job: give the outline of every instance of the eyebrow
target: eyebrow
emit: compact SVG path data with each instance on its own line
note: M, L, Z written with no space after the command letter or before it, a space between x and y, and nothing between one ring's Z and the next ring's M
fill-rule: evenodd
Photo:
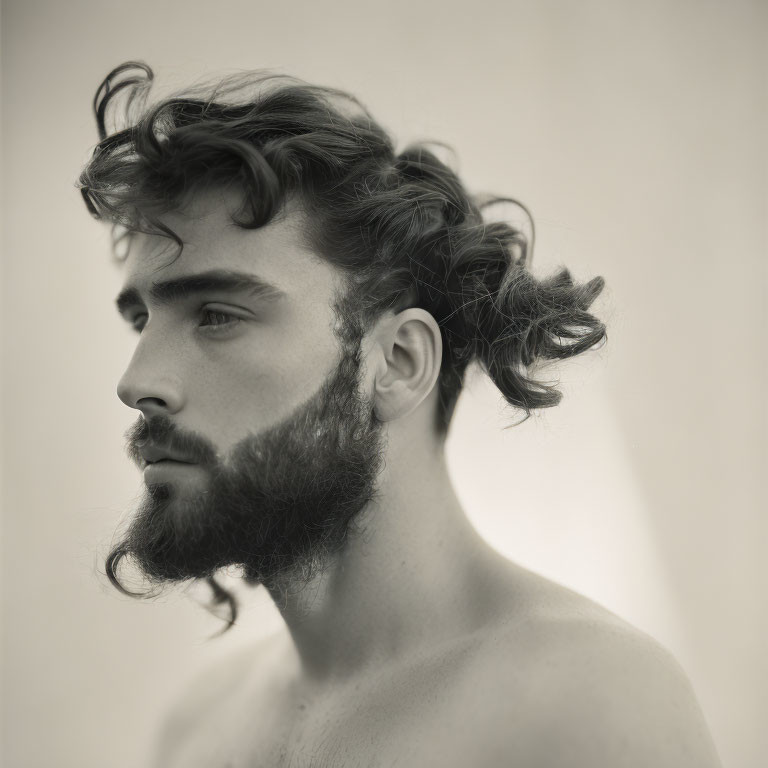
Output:
M249 273L218 269L178 277L152 284L149 290L149 295L156 304L163 306L200 293L208 292L245 293L263 299L273 301L282 297L286 294L275 286ZM118 311L122 316L131 308L144 305L140 291L131 285L121 291L115 302Z

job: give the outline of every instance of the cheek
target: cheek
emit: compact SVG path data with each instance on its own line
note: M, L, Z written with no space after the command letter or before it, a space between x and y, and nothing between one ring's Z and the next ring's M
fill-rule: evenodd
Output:
M198 371L199 388L194 399L200 404L201 418L206 424L201 426L220 451L226 451L248 435L258 433L282 421L317 392L337 365L340 352L336 338L330 331L319 333L324 328L313 328L293 336L274 334L270 340L263 335L257 344L253 339L244 338L241 343L232 345L203 371Z

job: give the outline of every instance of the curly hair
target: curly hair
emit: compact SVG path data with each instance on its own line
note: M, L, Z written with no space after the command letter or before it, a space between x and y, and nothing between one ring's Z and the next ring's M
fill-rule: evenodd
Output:
M431 313L441 329L443 345L436 427L446 432L470 362L478 361L510 404L529 416L532 409L555 406L563 396L553 385L537 381L532 374L537 363L576 355L605 340L605 325L587 310L605 285L601 276L577 285L565 267L546 279L536 279L529 270L533 237L505 222L484 220L484 208L504 201L526 208L510 198L490 197L483 200L469 194L455 172L424 144L413 144L396 153L392 138L351 94L262 71L241 72L182 91L148 108L147 100L155 75L144 62L129 61L112 70L99 87L93 102L100 139L77 184L93 217L112 223L115 254L121 238L134 232L158 234L175 240L181 256L183 242L159 217L182 207L195 192L216 186L233 187L242 193L242 203L232 221L242 228L260 228L281 211L289 199L296 199L307 214L307 241L315 251L344 272L361 321L367 325L386 310L418 306Z

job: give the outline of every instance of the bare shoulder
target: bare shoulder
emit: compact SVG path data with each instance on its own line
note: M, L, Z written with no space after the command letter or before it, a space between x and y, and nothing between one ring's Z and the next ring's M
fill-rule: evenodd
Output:
M581 767L607 765L631 768L653 765L657 768L714 768L720 764L699 706L687 676L672 655L656 641L591 600L523 569L517 574L518 596L526 606L488 632L473 665L472 676L478 699L475 706L483 711L487 729L483 734L491 764L504 764L513 756L527 764Z
M159 768L171 768L177 765L189 765L185 754L189 746L194 745L196 739L209 731L215 732L228 720L230 708L238 705L239 698L247 694L253 670L253 660L260 657L266 660L277 646L277 635L271 635L257 641L254 645L245 646L224 654L193 675L174 698L156 732L155 747L155 765Z

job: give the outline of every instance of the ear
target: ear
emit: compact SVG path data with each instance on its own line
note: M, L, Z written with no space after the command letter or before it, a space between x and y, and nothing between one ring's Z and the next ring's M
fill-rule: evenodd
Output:
M375 379L374 392L374 406L377 417L382 421L391 421L408 415L420 405L433 389L440 372L442 357L442 341L440 329L432 315L422 308L408 308L387 319L377 331L376 340L380 353Z

